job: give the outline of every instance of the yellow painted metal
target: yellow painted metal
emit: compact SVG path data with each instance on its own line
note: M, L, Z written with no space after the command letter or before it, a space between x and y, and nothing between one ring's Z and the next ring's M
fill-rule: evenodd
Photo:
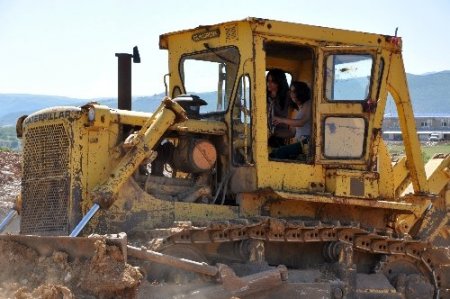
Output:
M391 157L389 153L388 149L384 141L380 138L378 141L378 150L377 154L378 160L378 166L377 164L379 175L380 175L379 180L379 193L381 198L385 198L387 199L392 198L396 198L395 193L395 181L393 180L394 174L393 165L392 167Z
M420 144L417 133L413 111L406 80L406 75L401 54L397 53L392 53L389 69L388 88L392 95L396 104L401 129L408 163L408 167L415 194L429 191L425 173L423 160L421 155Z
M426 173L427 175L427 179L431 193L438 194L442 192L446 188L449 183L450 177L450 154L438 154L433 157L429 160L425 166Z
M216 205L170 201L158 199L142 190L142 188L131 178L123 184L117 195L117 199L109 209L100 211L100 217L94 217L90 224L90 230L95 232L98 228L99 220L103 215L107 215L104 220L109 229L113 231L118 230L124 230L129 233L147 231L153 228L166 228L173 227L174 222L180 222L180 226L184 222L215 220L225 220L234 219L239 217L239 211L238 207L222 205Z
M254 99L255 103L253 112L254 116L255 128L254 133L255 139L263 141L255 143L255 155L257 175L257 185L261 188L269 187L275 190L281 190L304 191L309 190L311 183L320 184L325 185L324 169L318 165L310 165L298 163L290 163L276 162L268 160L269 153L266 141L269 134L267 127L267 115L266 96L265 73L266 66L265 64L264 39L256 36L254 40L255 45L255 74Z
M169 50L170 91L180 87L183 92L183 84L179 71L179 61L183 54L204 50L205 41L210 47L236 46L239 50L241 65L238 69L243 69L243 61L253 61L248 72L252 83L252 100L253 134L255 142L253 148L257 174L256 183L259 188L269 187L276 190L303 191L310 190L311 183L327 185L327 192L349 189L348 182L337 182L342 186L336 186L336 179L327 179L323 165L339 165L344 168L367 172L370 168L374 168L377 162L380 132L388 89L396 90L402 97L401 102L409 103L406 86L402 81L405 77L404 71L398 69L401 61L401 39L381 35L252 18L219 24L165 34L160 36L160 48ZM268 137L265 74L266 70L272 67L280 67L291 73L294 79L300 79L311 84L313 93L315 128L314 152L316 153L314 164L288 163L275 162L268 159L269 150L265 141ZM372 113L365 112L361 103L331 103L324 100L323 90L324 58L329 53L357 53L370 54L374 59L370 96L370 100L381 108ZM322 157L322 122L326 115L344 115L363 118L367 123L367 132L364 155L361 159L332 160ZM281 57L266 57L265 44L269 41L310 47L314 53L315 62L309 61L311 68L307 69L308 62L302 65L293 60L287 60ZM386 185L393 183L387 181L387 176L383 174L384 181L381 193L376 191L380 183L379 179L373 179L368 186L373 192L373 199L380 195L384 198L397 201L399 192L394 194L391 186L385 190ZM419 159L412 152L418 152L419 144L414 141L409 141L409 159L418 160L414 164L414 176L421 186L420 192L427 191L423 177ZM393 171L396 177L406 177L405 171L409 168L395 167ZM408 124L413 119L412 110L402 117L409 119ZM389 171L386 151L384 154L385 170ZM394 186L398 186L405 180L399 179ZM409 134L410 139L415 139L414 134ZM401 104L406 107L411 104Z
M222 205L200 204L185 203L181 202L176 202L174 207L175 209L174 211L175 221L184 221L188 220L191 221L214 220L229 220L234 219L239 217L238 208L236 207Z
M406 157L402 156L397 162L396 161L393 167L393 179L395 191L395 196L400 196L405 190L410 182L409 170L408 167ZM412 192L407 192L410 193Z
M386 42L386 36L379 34L361 32L308 25L250 17L240 21L234 21L208 26L202 26L192 29L174 32L160 35L160 49L170 49L170 40L173 35L177 37L183 35L189 37L184 42L190 44L194 42L201 44L204 40L193 41L192 37L195 33L210 32L217 28L232 28L228 30L238 31L239 36L245 36L245 33L241 31L244 26L250 26L253 32L261 35L291 37L302 37L308 39L327 43L327 45L338 45L342 44L360 46L381 46L387 48L394 48L391 43ZM226 35L222 33L219 36L222 42L226 39Z
M287 192L265 190L257 193L244 193L239 195L239 199L240 213L242 217L263 216L296 218L299 215L316 219L322 217L326 219L351 219L364 225L376 228L385 228L387 219L392 219L392 225L402 226L402 232L407 232L429 204L430 200L425 198L419 199L428 205L417 205L417 203L407 202L401 202L397 203L392 201L359 199L344 197L338 197L331 194L303 194ZM396 219L391 217L396 214L403 216ZM405 224L408 229L404 230Z
M379 59L377 59L376 67L377 73L381 71L381 77L379 78L378 93L371 93L377 95L377 97L373 97L374 100L376 100L376 110L373 116L373 127L377 129L381 129L384 117L386 104L388 95L388 82L390 62L391 53L392 51L396 52L401 51L400 45L398 48L390 51L386 49L382 49L378 51Z
M426 175L430 190L430 193L436 194L445 193L446 188L449 183L450 179L450 170L449 172L450 164L450 154L437 154L429 160L425 166ZM413 188L412 184L408 184L405 188L403 192L404 194L413 193Z
M250 18L245 20L221 24L166 34L160 37L160 47L169 50L170 89L177 87L183 89L183 84L178 71L180 57L186 53L204 50L203 42L207 42L210 47L219 46L238 46L242 61L253 60L253 70L250 75L254 105L252 110L255 140L264 141L268 135L267 129L265 83L265 70L269 67L282 67L289 71L300 79L312 82L314 93L314 102L322 103L322 90L323 78L317 74L323 73L322 68L323 54L315 57L319 58L315 65L315 73L299 72L301 68L293 66L294 61L284 61L279 58L269 58L265 56L264 45L268 40L295 44L301 44L319 48L323 41L327 41L327 51L331 51L333 45L342 52L338 45L346 44L346 51L351 50L360 53L364 53L368 51L376 57L378 49L393 49L392 44L386 41L385 36L295 24ZM311 182L325 185L325 177L323 168L320 164L310 165L291 163L276 163L268 160L268 151L266 142L256 142L254 147L254 155L257 172L257 186L262 188L267 187L294 191L309 190ZM317 135L321 134L320 128L321 116L327 114L337 114L358 115L365 118L360 104L338 103L329 104L325 103L316 109ZM351 168L363 170L369 155L367 150L363 160L343 161L333 161L337 164L351 166ZM200 33L209 37L206 41L198 42L192 39L198 38ZM321 147L320 140L316 138L315 149L319 154ZM239 37L253 35L253 42ZM230 27L236 38L229 38ZM377 90L378 85L372 85L373 93ZM369 121L369 131L373 127ZM217 29L221 34L216 34ZM377 71L379 62L377 59Z
M131 141L131 147L111 173L107 181L95 188L92 193L100 205L107 207L111 205L115 199L115 197L123 184L139 166L141 162L151 154L151 150L156 144L156 143L170 126L175 122L176 118L184 114L184 110L177 104L168 99L166 99L148 121Z
M371 199L378 198L379 194L378 185L378 173L372 172L365 172L361 171L349 170L334 169L326 171L326 175L329 180L335 180L335 186L334 195L340 197L340 196L351 197L358 197L362 198Z
M205 134L216 135L225 135L227 132L227 127L224 122L207 120L209 121L189 119L184 121L176 123L169 128L169 130L178 131L176 132L193 133Z
M407 211L411 212L416 211L417 208L415 204L404 202L395 202L380 200L368 200L336 196L313 194L315 195L307 194L302 194L286 192L276 191L274 192L283 198L298 200L308 202L335 204L350 206L368 207L402 211Z
M222 135L226 134L227 130L227 126L224 122L211 120L206 121L204 120L188 119L176 123L170 126L169 130L181 132L192 133L199 133L215 135ZM111 122L117 124L137 126L141 126L145 125L148 121L148 119L152 117L152 113L138 112L123 110L114 110L108 109L111 116ZM99 105L94 105L95 109L98 109Z
M368 164L370 159L370 155L374 154L372 146L374 137L371 133L374 127L371 114L365 112L361 101L329 101L324 93L324 88L325 84L332 84L331 80L327 81L325 75L318 76L315 88L317 96L315 100L317 107L317 111L315 119L318 137L325 134L324 122L327 117L340 117L357 118L365 121L367 134L364 138L365 147L362 156L351 159L332 159L327 157L323 151L324 148L323 139L318 140L316 144L316 152L320 154L316 156L316 163L343 165L355 169L367 170L367 167L360 167ZM337 54L350 54L359 55L357 54L371 55L374 61L374 65L372 75L375 79L379 71L379 59L378 52L382 49L382 44L377 44L367 43L366 46L353 44L357 41L353 41L354 43L349 44L344 47L332 46L321 47L319 54L316 74L327 74L327 69L331 67L325 64L325 60L328 55ZM372 79L369 92L369 99L375 98L378 91L379 82ZM354 146L354 142L351 141L345 146L350 147Z

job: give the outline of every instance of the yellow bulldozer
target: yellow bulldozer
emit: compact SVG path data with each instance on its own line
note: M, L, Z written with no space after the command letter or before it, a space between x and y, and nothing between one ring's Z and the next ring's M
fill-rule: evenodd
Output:
M166 96L154 113L136 112L131 110L131 61L139 62L139 51L118 54L119 83L118 110L92 102L80 107L57 107L41 110L18 120L17 129L23 145L23 173L20 199L0 227L2 231L16 214L20 214L20 235L2 235L0 240L17 242L44 254L56 249L81 257L92 255L91 235L107 235L107 242L118 245L126 262L139 267L148 281L173 283L192 287L166 297L200 298L196 290L201 289L204 298L450 298L450 243L447 211L450 200L450 154L436 155L424 166L402 56L402 41L400 37L329 28L254 18L247 19L206 26L160 35L159 47L168 51L168 73L164 78ZM266 76L273 69L282 70L289 80L305 82L311 90L311 137L300 155L287 159L273 158L270 142L271 128ZM394 162L381 135L387 98L392 98L397 110L406 156ZM191 283L199 280L208 282L206 287ZM285 138L287 145L294 140Z

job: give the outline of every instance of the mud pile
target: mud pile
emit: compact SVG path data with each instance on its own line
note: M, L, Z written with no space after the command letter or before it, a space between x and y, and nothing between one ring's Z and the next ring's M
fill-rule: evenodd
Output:
M96 250L95 255L90 259L86 260L72 259L66 253L57 251L48 257L39 256L37 252L20 244L10 241L0 241L0 298L17 298L21 299L38 298L48 299L97 298L135 298L138 287L143 277L137 268L131 266L125 262L119 248L115 246L106 245L105 240L97 240L95 244Z
M8 210L13 206L16 196L19 194L21 181L20 180L20 156L18 153L8 152L0 152L0 218L3 218Z

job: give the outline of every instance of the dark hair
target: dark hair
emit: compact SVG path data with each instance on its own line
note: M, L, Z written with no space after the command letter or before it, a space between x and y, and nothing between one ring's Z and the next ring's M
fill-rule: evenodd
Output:
M295 90L295 94L297 98L301 103L302 104L310 100L311 98L311 91L307 84L304 82L296 81L292 81L291 84L292 88L293 86Z
M279 103L281 107L285 107L286 103L286 99L288 94L289 88L285 72L283 70L279 69L271 69L267 74L266 79L266 83L269 76L269 74L272 78L272 81L276 83L278 86L277 97L279 101ZM269 94L269 92L267 89L267 94Z

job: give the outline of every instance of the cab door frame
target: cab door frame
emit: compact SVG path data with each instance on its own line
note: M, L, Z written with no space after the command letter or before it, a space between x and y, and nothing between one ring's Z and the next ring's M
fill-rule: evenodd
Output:
M346 167L357 169L367 169L371 157L373 141L371 134L373 127L374 111L379 93L383 68L383 61L380 54L380 49L376 47L361 47L357 46L349 47L338 47L321 47L319 50L317 69L316 91L318 100L316 104L316 114L314 120L317 133L315 143L315 161L317 164L338 165L347 165ZM332 77L327 76L327 59L333 55L370 55L372 58L372 65L370 75L368 94L366 98L358 100L338 100L328 99L326 93L327 86L330 89L330 82L326 81ZM340 151L336 149L329 150L329 143L333 141L340 143L336 146L343 146L353 147L356 145L351 142L358 142L360 147L362 144L362 151L360 156L351 156L328 155ZM355 132L363 135L348 136L351 132ZM357 127L363 123L364 128ZM350 153L349 149L341 149ZM357 137L364 138L357 141ZM353 128L347 127L353 125Z

